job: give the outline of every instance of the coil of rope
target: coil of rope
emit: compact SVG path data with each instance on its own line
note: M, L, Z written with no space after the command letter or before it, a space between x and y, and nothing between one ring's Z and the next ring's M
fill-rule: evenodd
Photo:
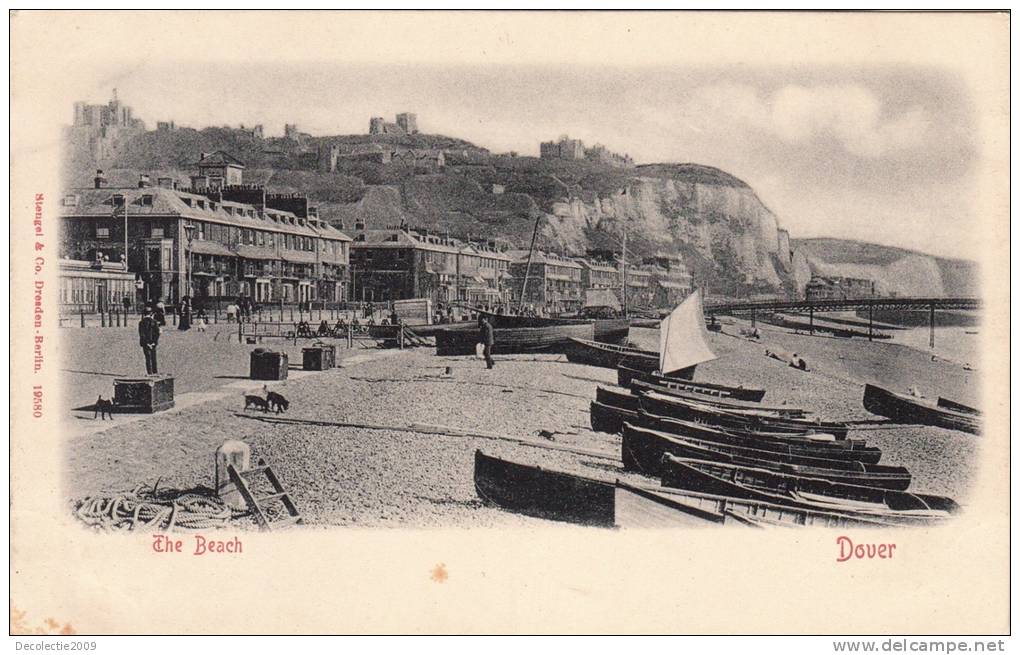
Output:
M228 527L232 520L249 515L247 511L234 509L215 497L192 493L179 493L169 490L157 494L158 482L150 488L140 485L130 492L125 492L111 496L85 497L75 503L74 515L88 526L107 531L147 531L204 530Z

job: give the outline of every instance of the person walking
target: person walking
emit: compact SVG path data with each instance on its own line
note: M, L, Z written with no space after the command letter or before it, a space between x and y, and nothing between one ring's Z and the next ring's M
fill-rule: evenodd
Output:
M191 301L190 296L184 296L179 303L179 320L178 329L182 331L190 330L191 322L192 317L191 312Z
M156 307L154 317L157 322L159 326L166 326L165 304L162 299L159 299L156 304Z
M158 344L160 329L151 307L147 307L144 314L138 323L139 342L144 354L147 374L154 375L158 373L156 348Z
M494 345L494 332L492 326L484 314L479 320L479 341L483 346L483 355L486 363L487 369L492 369L494 365L494 361L492 357L492 349Z

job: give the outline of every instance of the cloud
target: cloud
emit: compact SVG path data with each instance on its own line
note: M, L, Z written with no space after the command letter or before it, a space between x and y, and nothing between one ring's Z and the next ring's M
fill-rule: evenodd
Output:
M915 107L895 115L888 115L878 97L870 89L858 84L805 86L787 85L770 94L763 94L753 86L738 84L722 84L700 87L693 92L687 107L690 116L700 116L717 124L724 130L740 127L766 132L788 143L798 144L824 138L835 139L847 153L866 158L875 158L924 146L930 134L932 121L924 109Z

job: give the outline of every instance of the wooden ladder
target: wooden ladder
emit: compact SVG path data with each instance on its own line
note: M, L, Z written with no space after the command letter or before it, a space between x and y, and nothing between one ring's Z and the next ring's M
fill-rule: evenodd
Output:
M283 487L278 478L264 459L260 459L257 466L239 473L233 464L228 464L227 470L231 480L241 495L260 529L266 531L295 524L302 523L303 520L289 493ZM248 483L249 479L259 474L264 474L275 492L270 495L258 498L254 496ZM288 514L286 518L271 522L263 508L263 503L282 502Z
M409 344L415 346L425 346L429 345L424 339L409 329L402 326L401 329L403 330L404 334L405 345Z

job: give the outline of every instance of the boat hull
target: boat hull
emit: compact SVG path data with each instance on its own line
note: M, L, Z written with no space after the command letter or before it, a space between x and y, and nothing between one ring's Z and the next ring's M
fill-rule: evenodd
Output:
M549 470L508 461L486 455L479 450L475 454L474 481L477 494L483 501L510 511L540 518L601 527L612 527L615 523L615 489L613 484L603 482L567 473Z
M546 352L559 353L564 351L571 337L586 339L591 339L593 332L592 324L562 325L546 327L505 329L494 329L494 344L492 350L494 354L512 354ZM444 356L474 355L479 338L478 329L452 329L436 331L436 341L437 355Z
M758 466L772 470L809 477L815 477L843 483L900 490L907 489L912 478L906 468L865 464L861 462L798 456L682 438L656 431L625 424L623 431L622 458L625 469L661 478L663 471L663 455L668 454L683 458L736 464L746 466Z
M833 435L837 439L846 439L848 427L841 423L805 420L774 416L769 416L738 412L696 403L689 403L678 398L655 393L646 393L641 396L641 407L650 413L683 420L701 422L722 427L757 432L800 433L824 433Z
M972 414L954 411L928 403L869 384L865 388L863 403L864 408L871 413L886 417L896 423L930 425L978 435L980 427L978 417Z
M617 378L619 386L630 388L637 379L647 383L696 393L752 402L760 402L765 394L765 390L724 385L691 380L692 375L682 379L672 375L666 376L657 373L657 367L650 371L639 370L632 367L627 363L621 363L617 368Z
M762 490L743 484L740 475L727 475L725 470L714 470L709 466L699 466L698 462L666 455L663 462L662 482L665 486L735 498L741 498L806 509L819 509L823 507L829 511L876 518L899 524L925 524L943 521L948 515L943 511L933 511L926 507L917 507L906 510L892 510L884 503L873 502L865 506L861 504L854 506L836 503L828 504L818 501L808 501L772 491ZM882 498L882 490L875 490L874 498Z

